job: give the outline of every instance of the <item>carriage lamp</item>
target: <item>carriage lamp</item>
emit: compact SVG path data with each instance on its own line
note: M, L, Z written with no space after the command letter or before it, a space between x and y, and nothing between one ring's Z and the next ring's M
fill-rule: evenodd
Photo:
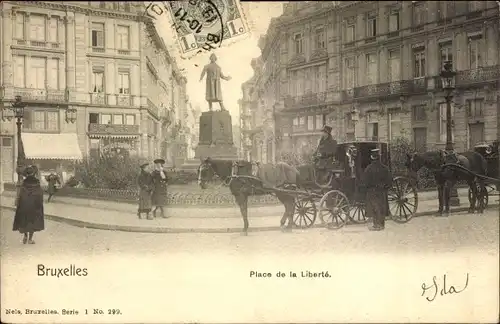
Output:
M66 110L66 121L71 123L75 123L76 119L76 115L77 111L76 108L72 108L68 107Z
M447 92L447 96L449 96L454 89L455 87L455 80L456 72L452 70L452 62L450 61L446 61L444 65L444 69L441 71L440 75L443 87L443 89Z

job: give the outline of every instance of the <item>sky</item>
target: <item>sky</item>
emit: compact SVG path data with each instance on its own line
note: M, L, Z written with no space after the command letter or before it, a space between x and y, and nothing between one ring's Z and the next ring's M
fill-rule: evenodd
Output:
M171 55L175 58L180 69L184 69L184 75L187 79L187 91L189 99L193 106L199 105L202 111L208 111L208 104L205 100L205 81L199 81L203 66L209 63L209 57L212 52L217 55L217 62L225 75L229 75L232 79L228 81L221 80L222 86L222 93L225 107L231 114L233 124L238 124L239 112L238 100L242 98L241 85L252 77L253 70L250 64L252 59L261 55L258 43L260 36L266 33L271 19L282 14L282 2L245 2L240 3L249 28L250 32L208 53L201 53L189 59L181 59L179 47L172 36L174 32L170 18L165 14L158 17L156 24L159 35L163 38ZM219 109L218 104L214 102L214 109Z

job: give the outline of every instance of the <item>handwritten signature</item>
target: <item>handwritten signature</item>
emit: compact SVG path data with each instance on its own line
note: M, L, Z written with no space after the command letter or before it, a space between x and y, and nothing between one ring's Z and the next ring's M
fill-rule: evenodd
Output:
M425 296L426 300L430 302L434 301L439 291L441 296L460 293L464 291L468 287L469 279L469 273L467 273L465 283L465 285L460 289L455 288L452 284L448 289L447 282L447 278L446 274L443 275L442 282L442 288L440 289L440 285L438 284L438 280L436 276L433 276L432 284L429 286L424 282L421 287L422 289L422 296L426 295L427 291L430 290L430 294L433 297Z

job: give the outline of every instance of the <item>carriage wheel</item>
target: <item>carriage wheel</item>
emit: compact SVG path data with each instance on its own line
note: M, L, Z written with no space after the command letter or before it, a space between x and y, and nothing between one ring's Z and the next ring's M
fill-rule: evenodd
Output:
M326 223L326 227L329 229L338 229L342 227L346 224L349 217L349 213L350 207L348 199L343 193L337 190L331 190L324 195L321 199L319 204L320 206L320 217L323 222Z
M410 179L403 177L397 177L393 179L393 185L388 191L388 197L389 211L393 220L398 223L405 223L409 221L417 211L418 203L418 196L416 188L411 183Z
M358 224L362 224L366 223L368 219L366 213L366 208L364 203L363 203L358 202L354 203L350 211L349 218L353 223Z
M493 191L491 186L486 184L485 184L483 188L481 188L480 184L476 180L475 184L476 186L476 190L479 192L476 203L476 208L478 208L482 207L482 209L486 209L488 205L489 199L489 194L492 190ZM468 192L469 204L472 200L472 192L471 188L469 188Z
M314 223L316 219L317 213L316 206L312 198L297 198L295 201L295 205L293 219L294 225L299 228L303 229L311 227Z

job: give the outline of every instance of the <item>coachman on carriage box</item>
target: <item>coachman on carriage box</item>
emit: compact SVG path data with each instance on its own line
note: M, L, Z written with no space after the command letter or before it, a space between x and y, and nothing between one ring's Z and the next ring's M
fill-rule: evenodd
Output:
M323 134L319 141L318 146L316 152L316 159L317 157L316 164L318 169L323 169L328 167L336 153L337 149L337 141L334 140L331 134L333 128L325 125L322 130Z

